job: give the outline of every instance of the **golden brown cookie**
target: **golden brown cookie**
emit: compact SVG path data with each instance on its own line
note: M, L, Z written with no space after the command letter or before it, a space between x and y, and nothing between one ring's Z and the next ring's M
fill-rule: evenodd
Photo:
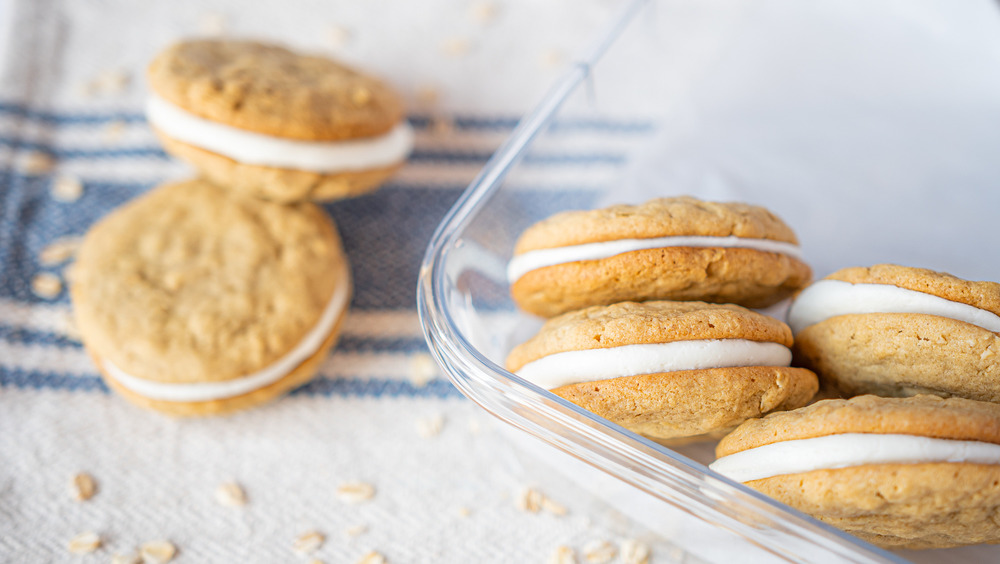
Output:
M992 282L973 282L929 270L891 265L877 265L870 268L852 268L841 270L814 284L797 296L789 312L789 322L796 334L796 362L813 369L828 383L847 396L870 393L886 396L906 396L923 393L1000 402L1000 286Z
M771 411L802 406L818 391L816 376L808 370L789 367L791 336L787 325L739 306L688 302L649 301L641 303L625 302L607 306L594 306L550 319L535 337L513 349L506 360L507 368L523 378L597 414L638 433L659 440L708 435L729 429L747 419Z
M348 264L333 224L320 208L308 203L285 205L241 197L201 180L162 185L109 215L89 231L79 252L70 293L84 343L110 385L138 404L179 415L214 414L257 405L309 379L335 339L349 302L351 286Z
M855 397L849 400L824 400L800 409L745 422L717 445L718 460L710 466L715 470L828 523L878 545L891 548L935 548L1000 541L1000 526L995 517L1000 511L1000 405L964 399L921 395L908 398Z
M278 46L248 41L220 40L199 40L177 43L159 54L148 67L148 78L152 93L146 114L168 152L195 165L209 180L247 195L285 202L344 198L373 190L402 165L412 146L412 131L405 120L403 103L397 94L382 82L329 59L299 54Z
M529 227L518 239L508 271L512 296L520 307L532 313L548 317L586 306L655 299L690 300L738 304L749 307L766 307L779 301L807 284L812 272L800 258L796 236L786 224L764 208L738 203L705 202L689 197L655 199L639 206L621 205L597 210L563 212Z

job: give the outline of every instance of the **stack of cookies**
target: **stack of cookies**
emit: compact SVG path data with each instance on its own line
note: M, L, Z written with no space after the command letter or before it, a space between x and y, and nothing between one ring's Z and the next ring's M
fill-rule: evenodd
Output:
M817 377L809 370L791 367L792 332L785 323L750 310L775 304L806 285L810 281L811 269L802 261L794 232L782 221L764 208L736 203L714 203L685 197L657 199L642 205L562 213L529 227L518 239L508 271L513 299L523 310L551 318L534 338L514 349L507 358L508 370L612 421L658 441L672 443L706 437L718 437L750 417L806 405L818 389Z
M510 371L628 429L664 443L722 437L712 469L873 543L892 548L934 548L1000 540L1000 283L966 281L944 273L892 265L843 269L809 286L810 270L801 260L794 234L777 218L760 207L703 202L690 198L665 198L639 205L559 214L527 229L518 240L508 271L513 299L525 311L550 318L535 337L511 350L506 363ZM754 311L792 295L787 324Z
M795 298L787 316L795 335L795 363L817 371L827 394L851 399L827 399L797 411L745 423L719 443L713 469L869 541L886 547L933 548L1000 541L1000 357L1000 283L967 281L945 273L882 263L868 268L845 268L808 287Z
M399 96L383 83L326 58L297 54L280 47L245 41L189 41L172 46L154 59L147 72L152 93L147 116L167 152L195 166L201 178L161 185L110 214L89 231L80 251L71 289L76 318L86 347L109 386L137 404L174 415L203 415L229 412L265 402L311 379L338 335L351 299L350 269L335 224L314 201L339 199L372 191L404 163L414 140Z

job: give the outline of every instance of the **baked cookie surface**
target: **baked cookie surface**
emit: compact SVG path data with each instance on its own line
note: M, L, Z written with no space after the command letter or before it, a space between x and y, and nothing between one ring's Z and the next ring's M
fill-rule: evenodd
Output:
M771 414L762 419L746 421L717 446L718 460L710 467L774 498L873 543L890 548L937 548L980 543L1000 543L1000 527L994 519L1000 507L1000 405L958 398L943 399L935 396L888 398L861 396L847 400L825 400L793 411Z
M784 323L737 306L689 302L650 301L641 303L627 302L606 306L595 306L550 319L536 336L510 351L506 368L568 400L629 429L660 441L722 432L751 417L777 409L788 409L804 405L817 392L817 378L809 370L789 367L791 335Z
M870 393L886 396L906 396L923 393L1000 402L1000 315L1000 284L963 280L944 273L893 265L878 265L868 268L850 268L839 271L807 288L795 300L789 312L789 322L797 333L795 348L797 362L812 369L846 396Z
M347 307L350 295L349 269L335 227L321 209L311 204L283 205L236 196L203 180L162 185L110 214L89 231L80 250L71 288L75 315L86 347L114 387L130 387L141 397L146 389L165 390L164 398L203 397L208 399L187 401L166 399L167 403L198 404L238 397L289 377L305 382L312 373L289 376L310 358L325 356ZM265 378L258 373L283 363L287 373ZM259 386L248 388L239 384L254 374ZM212 399L213 389L229 390ZM212 411L225 411L219 404Z
M147 75L150 87L161 98L194 115L244 130L278 137L309 141L330 141L373 136L386 133L404 118L404 106L398 95L382 82L327 58L300 54L279 46L250 41L222 40L193 40L175 44L158 54L148 67Z
M413 133L406 121L402 99L383 82L327 58L296 53L279 46L249 41L221 40L197 40L177 43L156 56L146 72L153 95L147 105L147 117L168 152L194 165L211 181L241 193L276 201L327 200L355 196L375 189L402 165L413 145Z
M597 210L563 212L529 227L517 240L508 272L513 299L525 310L545 317L592 305L659 299L705 301L763 307L776 303L808 283L812 272L800 258L795 235L785 223L764 208L738 203L705 202L689 197L656 199L638 206L621 205Z

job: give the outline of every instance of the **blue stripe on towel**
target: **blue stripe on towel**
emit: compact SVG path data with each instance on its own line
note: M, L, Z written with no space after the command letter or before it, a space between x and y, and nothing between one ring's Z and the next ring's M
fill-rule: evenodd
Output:
M291 395L340 397L375 398L389 397L462 398L462 394L447 380L438 379L432 380L423 386L416 386L408 381L402 380L347 378L329 379L320 377L291 392ZM99 376L75 376L51 373L29 372L18 369L0 368L0 388L15 388L20 389L111 393Z
M342 335L336 346L336 351L348 353L397 353L408 354L427 351L426 344L422 336L404 337L393 337L383 338L376 335L369 336L347 335ZM81 348L81 344L61 334L4 324L0 324L0 341L23 346L31 346L35 345L65 348Z
M147 121L143 113L134 111L66 112L38 110L22 104L6 102L0 102L0 115L17 117L46 124L63 126L78 125L97 125L113 122L139 123ZM652 131L655 125L648 121L641 121L614 119L571 119L558 120L554 125L555 131L594 131L644 134ZM452 123L457 130L509 130L517 125L519 118L510 116L505 117L501 116L488 118L472 116L458 116L452 118ZM425 129L431 127L435 120L431 115L415 114L408 117L411 124L418 129Z

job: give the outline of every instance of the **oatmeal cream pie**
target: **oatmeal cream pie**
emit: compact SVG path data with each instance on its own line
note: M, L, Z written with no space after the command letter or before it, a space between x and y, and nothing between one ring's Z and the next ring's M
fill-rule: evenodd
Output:
M177 43L159 54L150 64L147 75L152 93L147 105L147 117L168 152L194 165L211 181L245 194L281 202L340 199L372 191L402 166L413 145L413 131L405 120L403 100L383 82L324 57L299 54L278 46L248 41L220 40L194 40Z
M507 359L507 368L523 378L624 427L659 441L719 434L750 418L775 410L789 409L805 405L818 389L816 376L807 369L790 367L792 334L784 323L735 305L720 305L697 302L650 301L641 303L625 302L607 306L594 306L550 319L535 337L513 349Z
M843 269L811 285L797 296L789 311L789 323L796 334L794 350L797 362L815 370L824 381L848 396L869 393L885 396L907 396L923 393L1000 402L1000 284L994 282L968 281L941 272L881 263L872 267Z
M174 415L206 415L228 412L260 404L310 380L339 334L352 295L349 267L334 225L319 207L309 203L287 205L236 196L201 179L163 185L111 213L88 232L80 250L70 291L83 343L109 386L136 404Z
M885 398L865 394L848 400L824 400L803 408L745 422L718 444L712 469L821 520L875 544L890 548L938 548L1000 541L1000 406L989 402L923 395L906 398Z
M517 240L507 273L513 299L525 311L547 317L587 306L654 299L706 301L716 303L733 303L754 308L771 306L809 283L812 271L802 260L795 234L783 221L764 208L747 204L706 202L689 197L659 198L640 205L620 205L598 210L562 212L530 227Z

